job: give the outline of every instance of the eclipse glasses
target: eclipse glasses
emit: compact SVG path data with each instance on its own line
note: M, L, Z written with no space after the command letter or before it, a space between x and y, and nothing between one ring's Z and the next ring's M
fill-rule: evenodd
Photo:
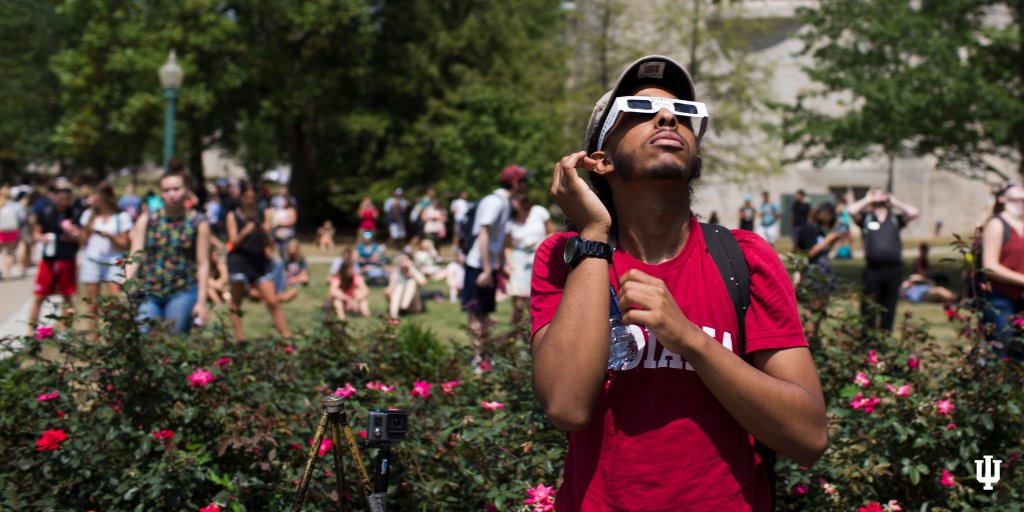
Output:
M695 137L698 147L707 127L709 115L704 103L669 98L645 96L623 96L615 99L600 132L597 147L598 152L603 149L603 144L608 133L615 124L620 114L624 112L646 114L655 114L662 109L667 109L677 117L701 118L701 125Z

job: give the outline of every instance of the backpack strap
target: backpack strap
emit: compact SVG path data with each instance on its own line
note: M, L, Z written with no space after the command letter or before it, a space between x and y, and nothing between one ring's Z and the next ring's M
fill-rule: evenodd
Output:
M748 266L742 251L734 237L729 230L718 225L700 223L707 248L720 273L734 307L738 327L737 338L736 342L740 356L750 361L746 354L745 339L745 316L750 304L750 275Z
M718 225L700 223L707 249L720 272L724 283L734 306L738 329L736 344L739 354L751 365L753 360L746 354L745 337L745 316L750 304L750 271L744 255L735 238L730 231ZM776 510L776 485L777 477L775 467L778 454L755 438L755 450L760 456L767 475L771 500L770 510Z

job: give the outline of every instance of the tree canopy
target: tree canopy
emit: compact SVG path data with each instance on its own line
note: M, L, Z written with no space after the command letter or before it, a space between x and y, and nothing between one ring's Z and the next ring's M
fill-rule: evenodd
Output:
M804 45L801 55L810 59L804 70L817 86L801 94L795 106L785 108L784 140L798 148L797 160L809 159L819 166L831 159L857 159L872 156L934 155L940 167L983 179L990 171L1007 178L999 169L999 160L1024 171L1021 155L1024 148L1024 100L1022 96L1024 3L986 0L822 0L817 8L800 9L800 18L807 26L799 33ZM826 107L838 103L839 109Z

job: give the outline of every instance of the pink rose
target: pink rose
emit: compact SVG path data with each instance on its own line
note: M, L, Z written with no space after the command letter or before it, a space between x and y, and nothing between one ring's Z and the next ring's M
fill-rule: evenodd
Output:
M482 401L481 406L489 410L493 411L504 408L504 404L494 401L490 402Z
M342 388L335 389L334 396L340 396L343 398L347 398L357 393L356 389L349 383L345 383L347 384Z
M876 364L879 362L877 357L877 353L876 351L872 349L873 350L869 350L869 360L872 364Z
M884 512L880 504L876 502L870 502L866 506L858 508L858 512Z
M863 398L861 393L858 393L850 404L851 408L856 409L863 409L865 413L869 413L873 412L880 401L877 397Z
M936 400L936 408L940 414L949 415L952 413L955 408L955 404L951 402L952 401L947 399L945 400Z
M528 498L523 503L529 505L533 505L531 512L550 512L554 510L554 499L555 491L553 486L546 486L539 483L536 487L527 489Z
M410 396L416 397L417 396L424 398L429 398L432 385L426 381L415 381L413 388L410 393Z
M321 442L318 450L319 456L324 457L333 447L333 440L324 438ZM311 439L309 444L312 446L313 442L313 439Z
M289 345L287 346L285 346L284 349L283 348L285 354L292 354L294 351L295 350L293 346Z
M56 414L57 418L64 418L66 414L62 410L58 410Z
M52 337L54 330L53 326L41 326L36 329L35 338L38 340L48 339L48 338Z
M36 397L38 402L44 402L53 400L59 397L59 391L52 391L54 392L40 394Z
M864 372L859 372L854 379L854 383L862 387L866 387L870 386L870 381Z
M454 395L454 391L453 391L455 387L462 383L459 381L448 381L440 385L444 394L449 396Z
M36 444L37 451L54 451L58 449L60 444L67 439L67 435L63 429L52 429L44 432Z
M887 389L892 392L898 396L908 396L911 390L911 385L903 385L898 387L895 387L890 384L886 384Z
M479 370L482 371L487 371L493 369L493 368L492 364L488 361L487 360L483 360L479 365Z
M206 371L202 368L199 368L187 378L193 387L204 387L215 379L215 378L210 372Z
M219 359L215 362L215 366L220 367L226 366L231 364L232 361L230 357L225 357L220 359Z
M954 423L950 423L946 425L946 429L948 430L952 430L956 428L956 424Z
M807 490L803 484L799 483L797 484L796 484L794 488L794 492L799 495L803 495L807 493Z
M883 506L884 512L902 512L902 507L898 504L898 500L892 499L887 504Z
M940 481L941 485L949 487L954 487L956 484L955 478L945 469L943 469L942 474Z
M214 503L211 503L206 507L199 509L199 512L221 512L221 507Z
M907 361L907 366L911 369L916 369L918 368L920 364L920 360L916 357L915 356L911 356Z

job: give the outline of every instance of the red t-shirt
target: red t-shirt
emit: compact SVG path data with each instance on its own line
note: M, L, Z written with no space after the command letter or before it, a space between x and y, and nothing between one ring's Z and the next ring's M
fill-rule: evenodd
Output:
M646 341L642 358L634 368L609 373L587 430L571 433L563 483L557 494L557 511L666 510L769 510L770 500L767 478L754 449L753 439L730 415L681 356L664 349L646 329L631 325L629 329ZM657 266L643 263L621 249L615 252L610 278L617 288L616 276L635 268L664 281L687 318L724 345L738 351L735 339L737 324L733 306L717 267L707 250L698 222L692 219L689 239L678 256ZM734 229L733 233L744 253L750 270L750 307L746 316L746 352L759 350L807 346L788 275L773 249L754 233ZM546 239L537 252L533 269L531 302L532 334L553 320L569 270L562 257L566 239L574 233L559 233Z

